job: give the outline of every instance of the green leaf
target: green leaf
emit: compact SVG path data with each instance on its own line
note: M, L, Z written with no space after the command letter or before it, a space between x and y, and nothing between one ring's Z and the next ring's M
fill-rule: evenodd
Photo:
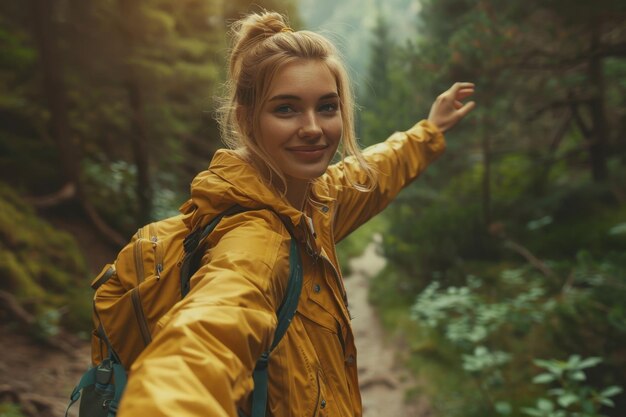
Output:
M622 223L612 227L609 231L609 234L612 235L625 234L626 232L626 223Z
M614 407L615 405L613 401L611 399L607 398L601 398L600 401L601 404L611 407Z
M603 359L600 357L591 357L583 360L578 364L577 368L579 369L583 369L595 366L602 362Z
M553 374L547 373L543 373L534 377L532 381L535 384L543 384L553 382L556 378Z
M537 359L533 361L537 366L541 367L558 376L562 375L563 371L568 365L564 362L555 360L545 360Z
M567 392L562 388L554 388L554 389L547 390L549 394L555 396L560 396L565 394L563 393Z
M500 401L496 403L495 404L495 409L497 413L504 415L509 415L511 414L513 410L511 404L507 402Z
M577 354L574 354L569 357L567 364L570 367L578 367L581 362L581 356Z
M621 387L617 386L612 386L603 390L600 394L600 396L605 397L611 397L619 394L624 391Z
M570 376L571 379L577 381L582 381L586 380L586 377L584 372L582 371L575 371L577 372L573 372Z
M522 408L522 410L521 410L523 413L533 417L540 417L544 416L544 413L542 411L532 408Z
M554 404L549 400L541 398L537 402L537 406L539 410L546 411L550 412L554 410Z
M572 393L566 393L558 398L557 401L559 405L566 408L575 403L579 401L579 397L576 395Z
M537 230L552 223L554 219L550 216L545 216L539 219L533 220L527 223L527 228L532 231Z

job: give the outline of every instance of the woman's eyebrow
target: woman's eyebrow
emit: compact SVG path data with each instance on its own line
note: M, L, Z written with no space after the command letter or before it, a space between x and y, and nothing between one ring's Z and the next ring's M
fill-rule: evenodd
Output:
M303 99L299 96L290 94L281 94L274 96L267 101L290 100L301 100ZM339 96L336 92L332 92L324 95L319 98L319 100L323 100L331 98L338 98Z

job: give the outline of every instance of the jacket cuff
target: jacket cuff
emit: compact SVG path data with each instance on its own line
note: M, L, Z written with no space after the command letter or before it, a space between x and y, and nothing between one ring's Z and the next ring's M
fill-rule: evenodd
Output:
M446 149L446 144L444 135L436 125L425 119L420 121L411 128L405 132L410 139L413 140L426 143L433 153L440 154Z

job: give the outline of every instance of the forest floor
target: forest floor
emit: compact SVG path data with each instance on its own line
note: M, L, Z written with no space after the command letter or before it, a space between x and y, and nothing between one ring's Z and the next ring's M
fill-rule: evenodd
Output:
M379 253L378 244L375 240L367 247L362 256L351 260L352 273L345 281L350 301L350 309L354 318L353 324L359 356L359 371L365 417L382 416L403 416L426 417L433 416L427 400L423 398L408 398L405 392L417 383L407 374L399 360L401 341L389 339L382 328L375 311L367 300L369 281L385 264L385 260ZM70 393L88 366L89 358L89 343L72 335L59 335L49 344L36 343L21 329L2 323L0 328L0 402L21 403L23 415L42 417L64 417ZM76 404L69 416L76 416L79 408Z

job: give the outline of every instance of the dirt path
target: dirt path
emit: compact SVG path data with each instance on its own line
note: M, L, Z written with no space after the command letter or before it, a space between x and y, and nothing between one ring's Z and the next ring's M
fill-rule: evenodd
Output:
M351 313L353 317L352 323L358 352L359 374L364 411L364 417L384 416L389 417L404 416L425 417L433 415L425 399L420 399L407 402L406 393L415 383L398 362L398 344L387 338L375 311L368 301L369 279L381 271L387 262L379 250L381 237L377 234L361 256L350 261L352 274L345 278L345 285L348 293Z
M4 324L0 328L0 351L3 355L0 359L0 402L6 401L21 404L24 415L42 417L63 417L68 404L71 391L87 368L89 364L89 350L88 343L72 337L67 337L58 348L35 343L31 338L21 334L14 329ZM77 415L78 406L74 406L72 416Z

